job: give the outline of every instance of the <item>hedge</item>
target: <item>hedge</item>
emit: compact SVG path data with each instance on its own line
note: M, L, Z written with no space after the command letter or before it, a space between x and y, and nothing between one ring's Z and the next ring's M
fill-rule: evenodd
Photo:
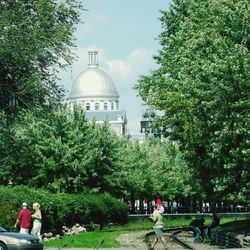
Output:
M13 230L13 226L16 220L21 205L24 201L28 203L29 209L32 209L32 203L37 202L41 205L41 209L43 217L43 230L53 229L56 230L60 230L63 225L71 226L77 223L82 225L91 224L97 224L104 225L108 223L114 223L119 224L127 222L127 206L121 201L113 197L109 193L99 194L70 194L60 193L52 194L44 190L38 190L23 186L10 187L0 186L0 225L8 230Z

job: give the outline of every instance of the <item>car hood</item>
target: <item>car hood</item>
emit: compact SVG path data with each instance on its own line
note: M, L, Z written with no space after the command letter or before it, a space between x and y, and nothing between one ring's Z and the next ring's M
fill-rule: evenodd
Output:
M1 236L8 237L13 237L17 239L21 239L32 240L34 240L38 238L31 235L18 233L12 232L0 232L0 239L1 237Z

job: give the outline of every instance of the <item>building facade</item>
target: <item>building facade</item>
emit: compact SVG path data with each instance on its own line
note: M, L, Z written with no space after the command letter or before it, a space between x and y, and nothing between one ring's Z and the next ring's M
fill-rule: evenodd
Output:
M126 114L125 110L121 110L119 107L119 94L117 90L116 86L114 82L107 72L101 69L98 64L98 51L89 51L89 62L88 67L81 72L78 76L73 83L69 97L71 110L75 105L80 106L85 110L86 118L89 120L94 120L98 123L102 123L106 121L110 124L111 129L119 135L125 135L127 132L127 121Z
M140 133L145 135L145 139L146 138L149 136L153 136L160 139L162 138L162 132L160 128L158 128L154 127L154 122L158 115L157 115L156 111L151 108L146 108L145 112L144 110L142 116L142 117L140 121Z

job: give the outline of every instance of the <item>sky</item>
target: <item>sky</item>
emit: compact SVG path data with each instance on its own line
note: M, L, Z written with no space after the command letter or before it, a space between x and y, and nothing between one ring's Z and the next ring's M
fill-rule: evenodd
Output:
M148 74L157 67L152 57L161 48L157 39L162 30L160 19L161 15L160 10L166 10L169 8L170 0L82 0L83 6L87 11L81 11L81 22L78 26L74 35L76 40L76 48L74 49L77 59L69 68L59 72L60 84L64 85L68 97L74 79L75 79L82 70L86 69L88 62L88 50L93 49L98 50L98 55L99 67L105 70L111 77L114 81L120 95L120 109L126 110L128 122L128 132L131 134L138 134L140 129L140 121L142 113L145 108L142 104L137 92L133 88L140 76Z

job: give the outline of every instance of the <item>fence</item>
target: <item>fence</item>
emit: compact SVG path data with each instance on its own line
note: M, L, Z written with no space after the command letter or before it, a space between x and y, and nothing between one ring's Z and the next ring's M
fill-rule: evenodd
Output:
M236 205L232 204L214 203L212 204L206 203L189 206L176 203L174 206L171 204L164 202L163 201L164 209L164 213L171 214L182 213L180 214L191 213L211 213L216 211L218 213L249 213L250 211L250 204L248 205ZM139 201L134 203L134 205L129 204L129 214L149 214L153 212L154 208L154 202L147 202L147 203Z

